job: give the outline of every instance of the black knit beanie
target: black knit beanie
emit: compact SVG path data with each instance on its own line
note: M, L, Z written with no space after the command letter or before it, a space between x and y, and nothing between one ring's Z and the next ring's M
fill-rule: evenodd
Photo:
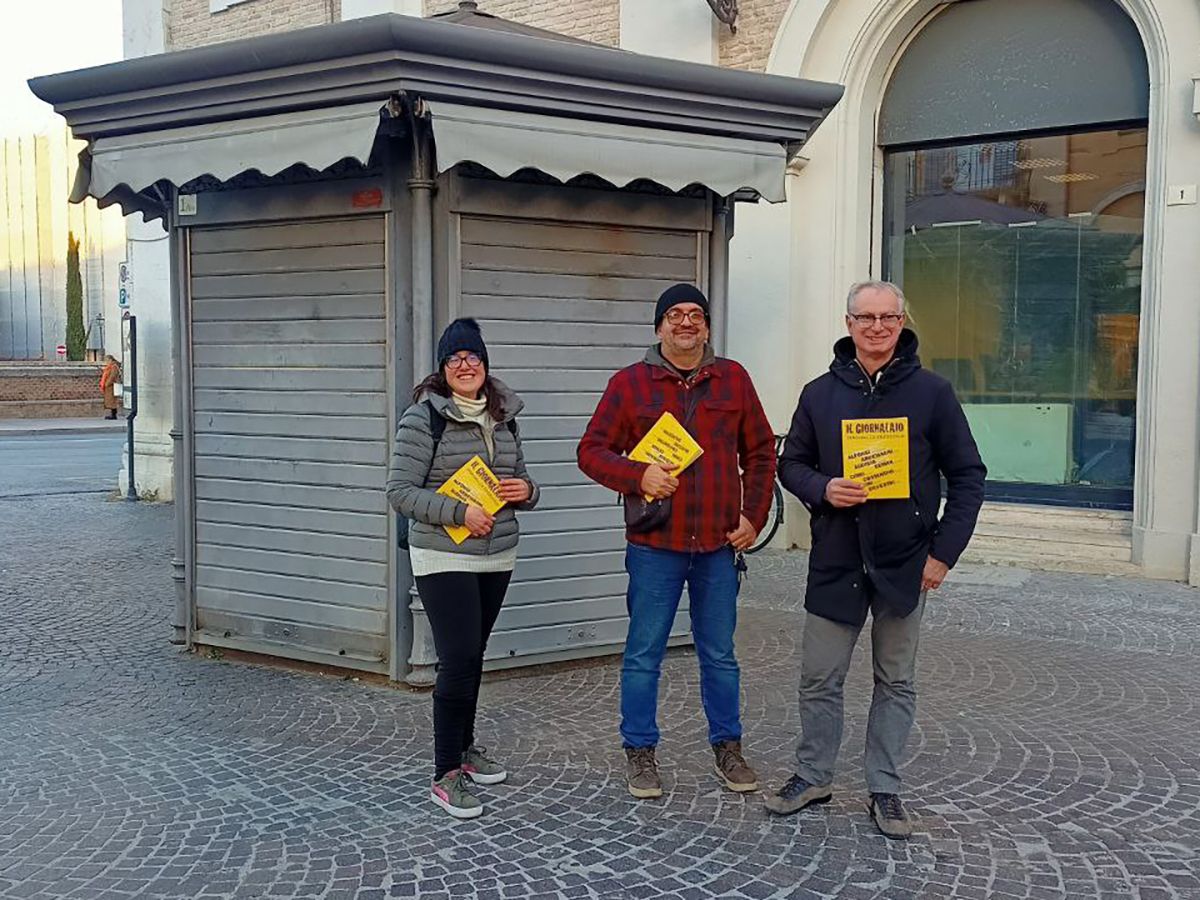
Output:
M437 346L437 359L439 367L443 366L448 359L460 351L474 352L483 362L485 368L489 368L487 349L482 336L480 326L474 318L460 318L451 322L442 333Z
M708 323L710 314L708 300L700 290L693 285L685 283L677 283L664 291L660 296L656 304L654 326L656 331L667 311L673 306L684 303L693 303L701 307Z

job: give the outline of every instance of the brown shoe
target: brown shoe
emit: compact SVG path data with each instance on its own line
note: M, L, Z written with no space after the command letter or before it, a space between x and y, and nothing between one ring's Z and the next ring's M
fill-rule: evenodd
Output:
M638 799L649 799L661 797L663 792L655 755L655 747L645 747L641 748L626 748L626 769L629 794Z
M716 760L715 769L727 789L737 792L752 792L758 789L757 775L744 759L740 741L730 740L712 744Z

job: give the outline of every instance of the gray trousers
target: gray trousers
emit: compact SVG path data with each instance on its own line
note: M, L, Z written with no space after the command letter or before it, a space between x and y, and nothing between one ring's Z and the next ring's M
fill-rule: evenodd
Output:
M925 604L924 591L915 610L902 619L877 600L871 607L871 627L874 692L867 725L865 759L865 776L869 792L900 793L899 765L915 715L916 697L914 678L919 630ZM822 787L831 784L843 734L843 692L845 679L861 627L841 624L808 612L803 635L799 703L802 736L797 749L797 775L812 784Z

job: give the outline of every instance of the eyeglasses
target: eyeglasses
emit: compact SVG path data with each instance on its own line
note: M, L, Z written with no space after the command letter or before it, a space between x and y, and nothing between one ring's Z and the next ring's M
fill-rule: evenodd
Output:
M849 314L848 317L856 324L860 327L865 328L870 327L875 324L880 324L886 328L891 329L899 325L904 318L904 313L897 314L882 314L878 315L870 314Z
M463 356L454 355L448 358L445 363L450 369L460 369L464 364L472 368L477 368L482 364L482 360L480 356L474 353L469 353Z
M666 312L664 317L669 324L676 325L680 324L686 319L690 324L697 325L705 323L707 318L703 310L696 310L686 311L675 309L671 309Z

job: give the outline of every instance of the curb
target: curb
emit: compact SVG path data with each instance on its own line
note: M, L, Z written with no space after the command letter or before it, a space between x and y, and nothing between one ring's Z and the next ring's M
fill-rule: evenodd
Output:
M92 434L108 434L123 433L128 429L123 419L119 420L111 425L102 425L93 427L63 426L8 428L0 426L0 439L6 437L63 434L85 435Z

